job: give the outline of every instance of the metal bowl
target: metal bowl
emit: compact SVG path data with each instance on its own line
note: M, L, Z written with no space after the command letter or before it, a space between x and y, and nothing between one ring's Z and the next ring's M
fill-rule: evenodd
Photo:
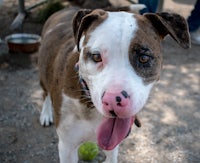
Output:
M39 47L41 38L39 35L34 34L20 33L16 33L18 34L13 34L6 37L5 40L7 43L10 51L12 52L16 52L31 53L37 51Z

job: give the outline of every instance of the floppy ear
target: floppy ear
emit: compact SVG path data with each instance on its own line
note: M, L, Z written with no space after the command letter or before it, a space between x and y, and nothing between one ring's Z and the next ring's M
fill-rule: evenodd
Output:
M94 10L84 9L86 10L79 10L76 14L73 19L73 31L78 50L79 50L79 42L81 37L84 31L85 32L94 21L103 19L103 15L104 17L106 12L103 10L98 9Z
M77 34L79 27L81 23L82 18L88 14L92 12L92 10L88 9L82 9L78 11L75 15L73 19L73 25L72 23L73 29L73 31L75 39L77 38Z
M176 40L179 45L184 48L189 48L190 46L190 37L187 23L185 19L181 16L177 14L172 13L168 13L162 12L164 13L155 13L157 14L152 13L144 14L145 17L150 20L152 24L156 29L160 36L163 38L168 34L175 40Z

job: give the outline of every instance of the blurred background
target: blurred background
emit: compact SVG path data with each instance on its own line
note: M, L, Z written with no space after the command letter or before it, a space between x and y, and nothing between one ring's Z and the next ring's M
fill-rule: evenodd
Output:
M39 122L39 114L42 104L42 91L39 85L37 62L37 48L31 52L13 51L8 48L5 38L11 34L20 33L36 34L40 36L43 25L49 15L58 10L77 4L81 7L88 7L92 8L110 6L108 5L119 6L129 5L130 2L123 0L112 0L108 1L100 0L72 0L68 1L60 0L0 0L0 162L5 163L36 163L58 163L57 138L54 126L43 128ZM167 163L171 162L178 163L195 163L200 162L200 77L200 46L192 44L190 49L182 49L171 37L166 37L162 44L163 50L163 71L160 79L154 88L147 104L144 109L140 112L139 117L142 123L142 128L133 127L130 136L122 143L119 156L119 163ZM159 4L159 11L168 12L175 12L183 16L187 19L194 7L196 0L164 0L163 4Z

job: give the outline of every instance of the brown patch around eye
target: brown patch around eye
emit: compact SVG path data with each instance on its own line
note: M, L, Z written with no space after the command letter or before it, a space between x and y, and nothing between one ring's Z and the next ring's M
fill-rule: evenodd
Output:
M157 52L153 51L151 46L147 44L147 45L135 43L133 42L130 47L129 52L129 59L131 64L138 75L142 77L144 82L147 83L149 83L158 79L159 77L161 65L161 58L158 54Z
M150 56L146 55L141 55L139 58L139 62L143 64L148 63L150 60Z

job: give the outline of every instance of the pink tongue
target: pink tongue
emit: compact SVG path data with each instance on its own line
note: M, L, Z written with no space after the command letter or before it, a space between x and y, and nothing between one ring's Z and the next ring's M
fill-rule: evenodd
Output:
M127 136L132 124L134 120L132 116L131 118L126 118L122 119L118 118L105 118L101 124L100 125L97 131L97 138L98 144L102 149L107 150L111 150L114 148Z

